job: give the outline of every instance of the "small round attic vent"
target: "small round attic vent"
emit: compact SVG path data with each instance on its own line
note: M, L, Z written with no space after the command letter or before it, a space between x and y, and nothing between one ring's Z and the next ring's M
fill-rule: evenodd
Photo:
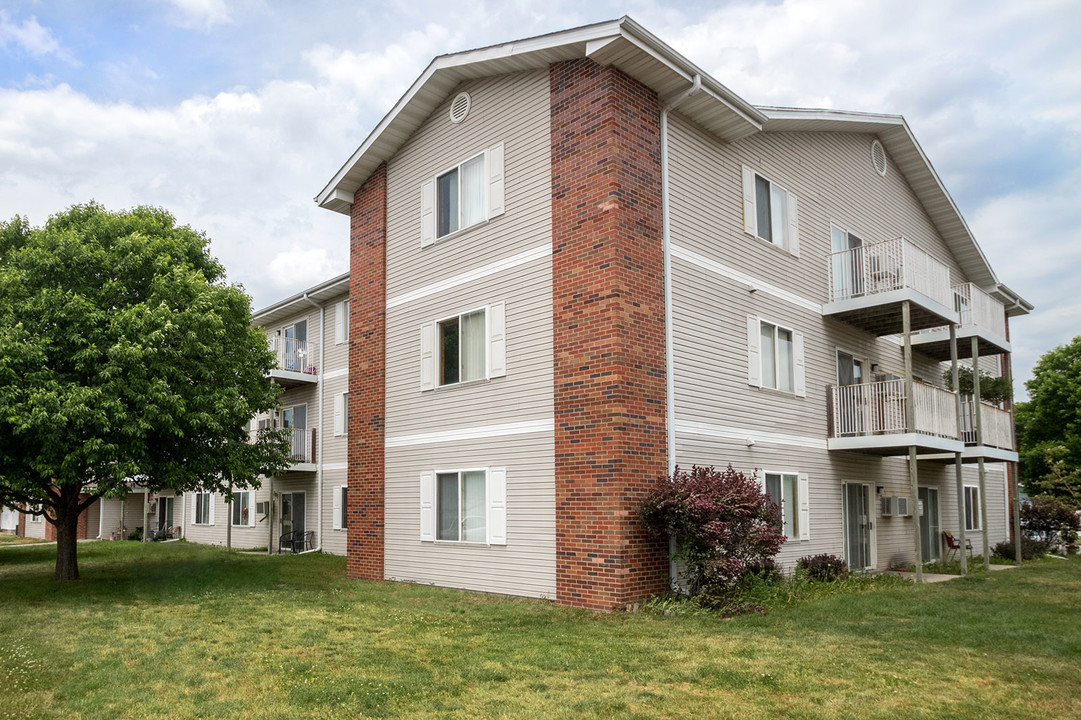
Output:
M466 118L471 106L471 99L469 94L465 92L461 92L453 100L450 107L449 116L452 123L460 123Z
M886 173L887 167L886 154L884 149L879 140L875 139L871 145L871 157L874 168L883 177Z

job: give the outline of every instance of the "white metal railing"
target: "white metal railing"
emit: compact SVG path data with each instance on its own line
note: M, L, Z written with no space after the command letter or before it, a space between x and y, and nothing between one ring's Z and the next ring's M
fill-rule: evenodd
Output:
M902 236L889 240L831 253L829 266L830 286L830 302L910 288L949 308L954 303L949 269Z
M268 346L276 356L279 369L314 375L318 373L309 344L306 340L299 340L294 338L271 336L268 340Z
M980 402L983 440L983 445L1008 450L1016 450L1016 445L1014 439L1014 425L1011 413L984 402ZM976 405L971 398L962 398L962 439L967 444L973 445L977 443L976 422L975 417Z
M315 463L314 449L316 440L315 435L316 430L303 428L289 428L290 436L290 459L296 463ZM259 429L250 429L249 434L249 441L254 442L258 437Z
M955 299L955 309L959 312L961 326L973 325L987 330L1002 338L1006 337L1006 317L1004 305L996 299L973 283L963 283L953 288Z
M903 379L832 387L832 435L836 437L908 432L908 406L905 396ZM957 422L956 407L953 393L924 383L913 382L914 415L912 432L957 439Z

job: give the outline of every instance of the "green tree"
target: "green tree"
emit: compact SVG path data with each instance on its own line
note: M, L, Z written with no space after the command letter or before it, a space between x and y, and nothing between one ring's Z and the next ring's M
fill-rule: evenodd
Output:
M1010 378L1003 376L993 376L981 369L980 378L981 401L995 404L1003 402L1012 398L1012 384ZM959 387L961 396L974 396L974 375L972 369L963 365L959 365ZM952 368L946 368L941 375L945 387L952 388Z
M57 528L56 580L78 579L76 533L78 517L97 497L123 496L133 479L153 491L167 488L218 491L257 486L261 475L279 474L287 466L288 442L281 432L263 432L256 442L249 442L247 427L252 415L275 407L279 390L264 378L275 361L261 332L250 327L250 300L240 287L226 283L224 269L209 253L206 235L178 225L166 210L141 207L128 212L109 212L96 203L74 206L34 229L20 216L0 225L0 503L41 512Z
M1016 405L1021 478L1027 491L1032 494L1043 492L1057 496L1077 506L1081 473L1081 335L1070 343L1050 351L1039 360L1033 372L1033 378L1026 383L1030 400Z

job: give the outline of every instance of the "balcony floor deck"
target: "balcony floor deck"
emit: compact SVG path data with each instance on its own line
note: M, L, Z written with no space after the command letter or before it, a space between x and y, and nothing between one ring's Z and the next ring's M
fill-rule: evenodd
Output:
M916 446L918 453L955 453L964 449L963 443L959 440L918 433L885 433L881 434L859 435L831 438L827 441L829 451L845 451L882 456L900 456L907 455L910 447Z
M273 381L287 389L318 383L318 376L313 374L287 370L275 368L271 370L268 375Z
M830 302L824 305L822 311L824 315L843 321L878 336L903 333L902 305L905 300L911 301L911 327L913 331L940 327L959 322L959 314L913 289L900 289Z
M977 463L981 458L986 462L1017 462L1019 457L1017 452L989 446L968 445L962 452L962 464ZM955 462L955 451L948 453L933 453L919 456L919 460L949 463Z
M976 337L978 341L978 351L981 357L1011 353L1010 342L979 326L969 325L959 327L957 334L959 359L968 359L972 358L971 338ZM928 332L912 335L912 348L935 360L948 362L951 358L948 327L930 329Z

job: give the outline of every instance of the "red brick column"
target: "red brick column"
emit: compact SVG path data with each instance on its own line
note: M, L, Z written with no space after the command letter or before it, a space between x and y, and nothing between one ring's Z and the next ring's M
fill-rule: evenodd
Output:
M350 245L349 391L348 416L347 575L352 578L384 579L384 495L386 247L387 198L386 165L382 164L355 194L351 212Z
M664 589L667 576L666 546L644 535L637 519L637 508L648 489L666 472L663 258L661 232L659 102L655 93L615 68L600 66L589 60L574 60L550 66L552 183L556 525L556 597L561 604L604 610L622 606Z

